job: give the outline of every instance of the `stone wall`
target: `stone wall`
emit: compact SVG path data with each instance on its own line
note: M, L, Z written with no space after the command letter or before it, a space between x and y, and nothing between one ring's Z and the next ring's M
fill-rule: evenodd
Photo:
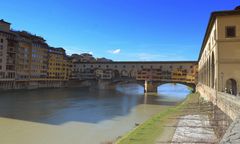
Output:
M216 91L209 87L202 84L198 84L196 87L196 91L200 93L201 97L205 98L204 99L204 100L212 102L215 106L216 104Z
M66 81L30 81L32 82L26 81L16 81L18 82L14 82L0 85L0 90L14 90L25 89L29 89L46 88L55 88L66 87Z
M219 108L233 120L233 122L226 132L221 141L220 140L220 144L239 144L240 142L240 101L240 97L239 96L235 96L225 93L221 92L217 92L214 90L204 85L200 84L197 85L197 90L200 94L205 100L210 101L214 104Z
M200 84L197 85L197 90L200 94L205 100L210 101L215 105L216 105L226 114L233 120L235 120L238 116L240 113L240 97L231 95L226 93L220 92L218 92L207 86Z

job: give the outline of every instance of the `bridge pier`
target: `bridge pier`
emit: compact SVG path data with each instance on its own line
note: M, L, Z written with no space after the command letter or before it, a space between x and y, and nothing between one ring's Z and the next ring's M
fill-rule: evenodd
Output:
M158 84L152 81L145 80L144 88L144 92L147 93L157 93L157 90Z

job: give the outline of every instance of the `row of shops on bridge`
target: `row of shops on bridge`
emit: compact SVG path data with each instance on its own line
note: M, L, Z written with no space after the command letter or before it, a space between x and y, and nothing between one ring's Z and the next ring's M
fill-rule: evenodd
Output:
M178 81L189 83L196 83L197 81L197 68L193 68L193 69L189 71L185 69L178 69L170 71L171 70L152 69L148 69L144 68L146 69L137 70L128 72L127 70L117 71L119 70L109 69L86 69L82 71L73 71L72 74L72 79L79 80L95 80L99 79L104 80L111 80L121 78L130 78L135 79L141 81L148 80L159 81L163 81L180 82Z

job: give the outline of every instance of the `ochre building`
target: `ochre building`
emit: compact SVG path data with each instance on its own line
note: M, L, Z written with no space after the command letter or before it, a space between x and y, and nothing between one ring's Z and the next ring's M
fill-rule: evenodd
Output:
M240 8L235 9L230 11L225 11L213 12L211 15L206 32L201 49L199 57L199 65L198 69L199 73L199 83L204 85L214 90L219 91L225 92L229 93L233 95L239 95L240 89L240 66L239 68L240 60Z

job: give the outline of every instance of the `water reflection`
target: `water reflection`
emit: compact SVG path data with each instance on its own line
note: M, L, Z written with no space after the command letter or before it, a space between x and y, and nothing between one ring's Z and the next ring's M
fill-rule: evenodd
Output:
M184 98L189 92L185 86L185 88L180 85L166 85L159 88L159 94L155 96L148 96L144 95L142 86L134 84L129 84L127 85L120 85L114 90L106 90L86 89L74 88L52 89L31 90L25 91L18 91L4 92L0 94L0 117L3 117L16 119L36 122L52 124L62 124L66 122L73 121L85 122L92 123L97 123L101 121L106 120L112 119L117 116L123 116L129 114L132 108L140 104L169 105L174 105L178 102L184 99ZM181 91L183 87L185 90Z

